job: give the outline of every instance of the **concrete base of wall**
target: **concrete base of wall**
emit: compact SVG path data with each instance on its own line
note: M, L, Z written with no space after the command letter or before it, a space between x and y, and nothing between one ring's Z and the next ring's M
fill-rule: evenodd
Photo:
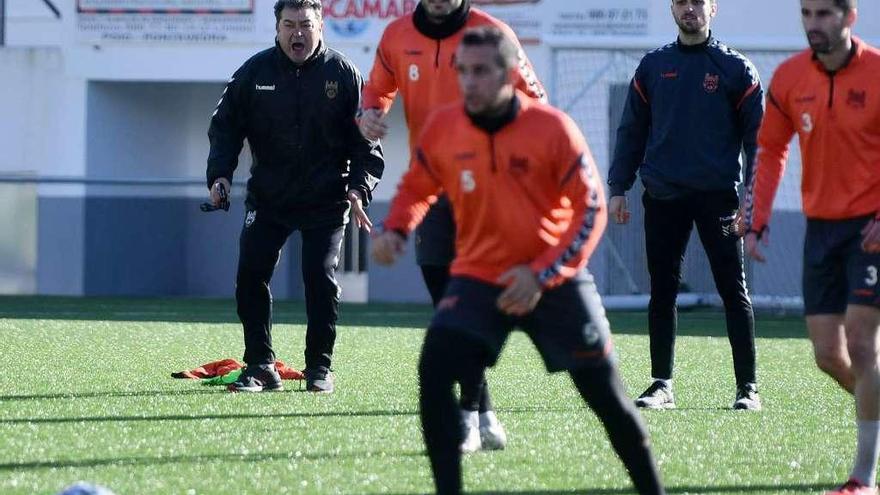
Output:
M244 206L238 197L229 212L201 213L198 208L201 198L174 198L91 197L83 198L39 198L37 292L43 294L122 296L169 296L232 297L238 256L238 237L244 217ZM765 264L747 264L747 274L752 294L800 296L801 256L804 222L802 215L795 212L776 212L771 225L773 243L766 250L770 261ZM648 279L645 267L643 229L637 218L626 227L612 225L589 265L603 294L648 293ZM340 274L344 299L348 301L401 302L430 303L430 298L414 260L414 247L411 239L402 259L391 268L371 264L368 274ZM299 233L294 233L284 248L272 281L273 296L280 299L299 299L303 298ZM695 235L689 246L684 269L684 280L694 293L715 293L714 282L703 249ZM387 215L388 202L375 202L370 209L370 215L377 223Z

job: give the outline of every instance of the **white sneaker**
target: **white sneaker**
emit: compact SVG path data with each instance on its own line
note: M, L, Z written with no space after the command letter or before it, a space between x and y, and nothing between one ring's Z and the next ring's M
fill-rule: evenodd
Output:
M762 407L760 398L758 394L756 383L748 383L742 386L738 386L735 401L733 404L732 409L737 410L743 410L760 411Z
M676 409L674 396L672 391L672 387L661 380L655 380L635 401L636 408L651 409Z
M479 415L479 433L483 450L501 450L505 448L507 442L507 438L505 430L493 411L487 411Z
M466 454L476 452L480 450L482 445L479 423L479 413L476 411L461 410L464 433L464 438L460 448L461 452Z

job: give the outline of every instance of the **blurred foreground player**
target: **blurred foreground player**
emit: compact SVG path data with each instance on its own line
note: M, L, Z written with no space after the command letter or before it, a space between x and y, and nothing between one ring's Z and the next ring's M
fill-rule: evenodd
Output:
M517 47L496 28L482 27L467 31L457 52L456 65L464 101L439 110L430 117L418 141L410 169L403 178L384 225L385 231L373 240L373 258L381 264L391 264L398 258L409 235L442 190L449 196L456 222L456 257L451 268L452 278L427 332L419 365L421 422L438 494L460 494L462 489L461 456L461 421L453 393L453 384L496 362L508 336L515 326L524 329L539 350L549 372L568 371L583 398L601 420L639 494L665 494L650 449L647 433L619 378L604 310L591 276L584 268L604 229L607 217L603 191L585 139L569 117L516 91L512 82L516 63Z

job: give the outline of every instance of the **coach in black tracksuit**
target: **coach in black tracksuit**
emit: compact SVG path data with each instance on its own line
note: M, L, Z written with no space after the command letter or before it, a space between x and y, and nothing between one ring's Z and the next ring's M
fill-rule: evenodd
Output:
M275 370L271 334L271 298L269 283L283 244L295 229L302 234L302 266L308 322L305 351L307 389L325 393L334 390L330 371L340 290L335 277L345 224L353 207L358 225L370 227L364 209L385 168L380 146L361 137L355 122L363 80L357 69L346 57L322 44L321 2L312 0L279 0L275 7L278 34L275 47L257 54L243 64L231 79L212 118L209 133L211 146L206 178L216 205L220 200L216 193L219 183L228 188L246 137L252 153L251 176L247 184L246 216L240 239L240 254L236 282L237 311L244 327L246 371L233 388L240 391L278 390L282 385Z
M756 137L763 113L762 91L757 72L748 59L713 38L707 26L716 9L714 1L673 3L672 11L680 29L679 40L646 54L633 77L619 130L608 182L610 186L609 215L621 224L629 219L624 193L632 187L637 170L646 189L643 196L647 260L651 283L651 296L648 316L653 383L636 401L636 405L649 408L673 408L672 377L677 320L676 299L681 279L681 266L694 223L710 263L714 279L725 308L728 334L733 353L737 390L734 409L760 409L755 370L754 317L744 278L742 245L733 228L739 205L737 189L741 174L741 151L745 151L745 173L749 174L756 152Z

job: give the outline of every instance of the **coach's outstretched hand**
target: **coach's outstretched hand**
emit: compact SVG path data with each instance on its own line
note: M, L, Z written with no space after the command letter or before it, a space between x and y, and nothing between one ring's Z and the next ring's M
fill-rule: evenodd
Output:
M880 253L880 221L874 219L869 222L861 232L863 236L862 248L865 252L873 254Z
M388 126L385 120L385 113L377 109L365 109L357 120L358 127L362 135L367 139L371 141L376 141L385 137L388 131Z
M348 200L350 201L355 218L356 223L358 228L362 228L370 233L373 225L363 207L363 203L361 193L356 190L350 190L348 193Z
M630 213L627 208L626 196L612 196L608 203L608 216L618 224L627 224L630 219Z
M766 258L759 248L759 244L763 244L765 247L769 245L769 233L766 229L759 240L757 233L753 232L748 232L744 237L745 250L751 258L759 262L765 262Z
M515 316L522 316L531 312L536 306L542 295L542 288L536 276L527 265L519 265L510 269L499 277L498 282L506 287L497 300L497 308L505 313Z
M400 233L393 231L385 231L372 237L371 246L372 258L381 265L389 266L395 263L404 250L406 244L406 240Z

